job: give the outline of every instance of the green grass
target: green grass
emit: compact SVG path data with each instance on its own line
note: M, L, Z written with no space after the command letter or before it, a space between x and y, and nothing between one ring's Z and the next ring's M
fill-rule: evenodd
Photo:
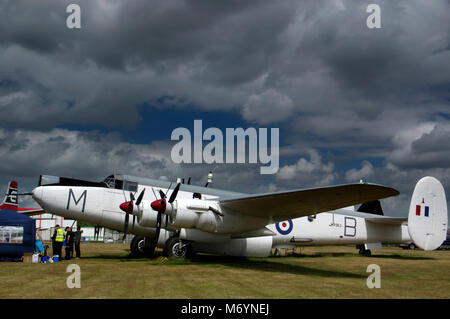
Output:
M83 259L49 264L0 263L0 298L370 298L450 298L450 251L408 251L393 247L375 251L370 258L359 256L355 248L343 246L311 247L304 248L298 253L292 256L261 258L236 258L199 255L191 260L168 260L160 256L150 259L129 257L128 245L116 244L82 244ZM381 268L381 289L369 289L366 285L367 274L366 269L369 264L378 264ZM69 289L66 285L66 279L70 274L65 271L70 263L77 263L81 269L81 289Z

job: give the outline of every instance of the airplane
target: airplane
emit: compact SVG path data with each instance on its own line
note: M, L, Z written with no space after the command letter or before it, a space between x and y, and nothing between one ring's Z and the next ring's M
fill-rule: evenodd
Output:
M445 192L440 182L432 177L425 177L417 183L412 199L407 227L406 220L350 210L349 206L363 203L367 207L377 206L370 202L400 194L396 189L374 184L360 183L250 195L181 183L180 179L172 191L172 182L115 174L99 182L45 175L41 175L38 186L32 192L33 197L43 209L57 215L135 235L129 246L133 254L152 256L156 247L163 248L164 256L184 258L196 252L235 256L264 257L271 255L272 248L291 247L307 243L314 244L355 244L363 247L363 254L383 242L397 243L414 241L417 246L426 250L434 250L444 241L447 228L447 209ZM133 220L130 226L130 214Z
M43 214L44 210L41 208L23 208L19 207L18 202L18 196L24 194L18 194L18 186L17 182L12 180L13 181L9 181L6 194L3 201L0 206L0 210L5 209L25 214L29 216Z

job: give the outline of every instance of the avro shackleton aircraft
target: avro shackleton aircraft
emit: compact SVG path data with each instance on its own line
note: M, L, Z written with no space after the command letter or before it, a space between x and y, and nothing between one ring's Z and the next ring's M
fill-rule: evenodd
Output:
M47 212L87 223L134 234L131 249L133 253L152 255L156 247L162 247L166 256L185 257L194 252L200 252L236 256L268 256L273 248L315 244L346 244L365 245L361 248L364 252L384 242L397 243L414 241L417 246L426 250L435 249L444 241L447 229L447 207L444 189L437 179L428 176L419 181L413 193L407 227L406 219L388 217L366 213L378 205L374 201L400 194L395 189L375 184L361 183L251 195L186 184L179 182L171 189L173 184L166 181L142 178L116 174L108 177L103 182L91 182L69 178L41 175L38 187L33 190L33 197ZM360 212L345 207L363 203Z

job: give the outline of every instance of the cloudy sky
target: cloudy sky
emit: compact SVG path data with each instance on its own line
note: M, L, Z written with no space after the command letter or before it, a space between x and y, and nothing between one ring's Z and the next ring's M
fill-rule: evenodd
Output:
M99 180L114 172L157 178L165 176L170 179L192 176L194 183L204 184L209 170L214 170L216 187L249 193L355 182L361 179L394 187L401 192L401 196L383 202L383 206L390 215L406 216L411 194L417 180L426 175L440 178L450 198L450 19L450 1L443 0L356 1L352 0L260 1L179 1L117 0L37 1L3 0L0 4L0 182L4 184L13 177L24 190L30 191L36 184L40 174L46 174ZM203 119L203 127L280 128L280 169L276 175L259 175L260 165L228 164L174 164L171 159L171 132L178 127L193 129L194 119ZM81 29L68 29L66 8L71 3L78 3L81 9ZM381 7L381 29L368 29L366 8L372 2Z

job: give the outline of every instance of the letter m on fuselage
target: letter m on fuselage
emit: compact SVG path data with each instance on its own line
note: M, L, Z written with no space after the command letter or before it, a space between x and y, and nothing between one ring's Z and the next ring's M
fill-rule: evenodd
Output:
M67 210L69 210L70 206L71 199L73 198L73 200L75 204L76 207L82 198L83 199L83 203L81 212L84 212L85 208L87 194L87 190L84 190L84 191L78 199L78 201L75 197L75 195L72 189L69 189L69 192L67 206Z

